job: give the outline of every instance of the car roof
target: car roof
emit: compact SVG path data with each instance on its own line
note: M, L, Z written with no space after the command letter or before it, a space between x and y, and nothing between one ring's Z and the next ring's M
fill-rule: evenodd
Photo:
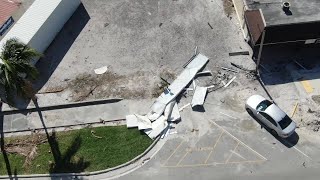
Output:
M276 121L278 122L283 119L283 117L287 116L286 115L286 113L280 109L277 105L273 104L271 104L264 112L270 116Z
M260 103L265 100L267 99L260 95L253 95L248 98L246 103L252 107L252 108L256 109L259 103Z

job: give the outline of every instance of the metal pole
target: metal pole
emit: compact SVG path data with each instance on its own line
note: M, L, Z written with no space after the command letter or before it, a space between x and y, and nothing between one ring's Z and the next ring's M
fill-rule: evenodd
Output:
M258 75L259 64L260 66L261 55L263 47L264 40L265 36L265 29L262 33L262 36L260 44L259 52L256 66L256 72Z

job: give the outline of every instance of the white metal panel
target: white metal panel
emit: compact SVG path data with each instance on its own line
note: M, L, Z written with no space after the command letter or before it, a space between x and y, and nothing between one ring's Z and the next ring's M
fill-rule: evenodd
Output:
M79 5L81 0L35 0L33 4L29 8L17 22L0 42L0 53L2 52L2 48L6 41L11 38L17 38L21 41L29 45L37 50L42 53L49 45L59 31L60 31L64 24L70 17Z

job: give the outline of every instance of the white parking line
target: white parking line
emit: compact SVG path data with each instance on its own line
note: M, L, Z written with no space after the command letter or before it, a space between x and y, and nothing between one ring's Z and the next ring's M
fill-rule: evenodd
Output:
M306 157L310 159L311 159L311 158L300 150L296 147L294 146L293 148Z
M237 138L227 131L222 127L212 120L208 120L211 122L219 128L221 129L235 140L237 141L244 146L249 149L264 160L267 160L267 158L266 158L260 154L256 151L254 150L244 143Z

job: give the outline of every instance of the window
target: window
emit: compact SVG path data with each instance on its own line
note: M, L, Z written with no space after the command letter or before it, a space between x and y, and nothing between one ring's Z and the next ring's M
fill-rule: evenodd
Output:
M260 103L258 105L256 109L259 111L265 111L267 108L268 107L273 103L269 102L271 101L265 100Z
M284 129L290 125L292 121L287 115L280 121L279 120L279 124L282 129Z
M270 122L275 126L277 127L277 123L267 114L263 112L261 112L262 117L263 116Z

